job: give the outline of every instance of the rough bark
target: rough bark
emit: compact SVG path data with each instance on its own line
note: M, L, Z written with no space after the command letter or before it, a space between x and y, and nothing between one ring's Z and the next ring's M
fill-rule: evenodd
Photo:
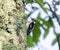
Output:
M26 35L25 32L26 34L25 30L26 32L25 23L25 18L24 7L22 1L23 0L0 0L0 50L26 50L26 45L25 47L26 43Z

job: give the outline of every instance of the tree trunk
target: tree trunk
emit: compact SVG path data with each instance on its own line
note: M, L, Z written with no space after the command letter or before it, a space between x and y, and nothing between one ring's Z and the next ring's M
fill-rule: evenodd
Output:
M26 35L25 32L26 34L25 22L25 18L24 7L22 1L23 0L0 0L0 50L26 50Z

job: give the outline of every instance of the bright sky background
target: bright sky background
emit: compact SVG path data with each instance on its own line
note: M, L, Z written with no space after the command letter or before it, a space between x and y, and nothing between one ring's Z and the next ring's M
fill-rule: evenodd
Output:
M43 39L43 35L44 31L42 28L40 28L42 33L40 38L39 39L38 45L36 47L36 45L33 47L28 49L31 50L59 50L58 47L58 43L57 43L53 46L51 45L54 38L56 38L53 32L53 28L50 28L50 31L47 37L45 38L47 39ZM46 15L41 9L41 7L40 9L34 12L32 16L31 14L31 17L36 18L37 14L40 12L42 16L43 19ZM58 32L59 33L60 31L60 27L57 22L56 19L54 19L52 20L56 23L54 23L56 28L56 32ZM28 7L29 12L32 11L31 7L30 3L29 5L25 6ZM53 0L44 0L50 3L51 5L51 1ZM37 4L32 4L35 6L39 7ZM59 6L56 7L60 10ZM59 13L56 14L59 14L60 13L58 10L57 12L59 12ZM28 22L30 19L29 17ZM26 13L28 13L27 11ZM51 13L50 12L50 14L51 14Z

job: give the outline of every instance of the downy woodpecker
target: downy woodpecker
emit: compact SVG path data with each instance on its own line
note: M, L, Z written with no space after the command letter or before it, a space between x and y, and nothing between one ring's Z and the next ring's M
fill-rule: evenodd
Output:
M27 31L27 35L29 35L34 27L34 25L36 20L32 18L31 19L31 20L28 25Z

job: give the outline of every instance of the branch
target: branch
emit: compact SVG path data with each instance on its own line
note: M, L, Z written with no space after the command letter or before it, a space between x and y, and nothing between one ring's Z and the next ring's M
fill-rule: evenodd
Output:
M55 16L57 20L59 25L60 25L60 23L59 19L57 15L52 9L49 3L47 2L43 3L46 4L49 6L50 10L54 16L53 15L53 19Z

